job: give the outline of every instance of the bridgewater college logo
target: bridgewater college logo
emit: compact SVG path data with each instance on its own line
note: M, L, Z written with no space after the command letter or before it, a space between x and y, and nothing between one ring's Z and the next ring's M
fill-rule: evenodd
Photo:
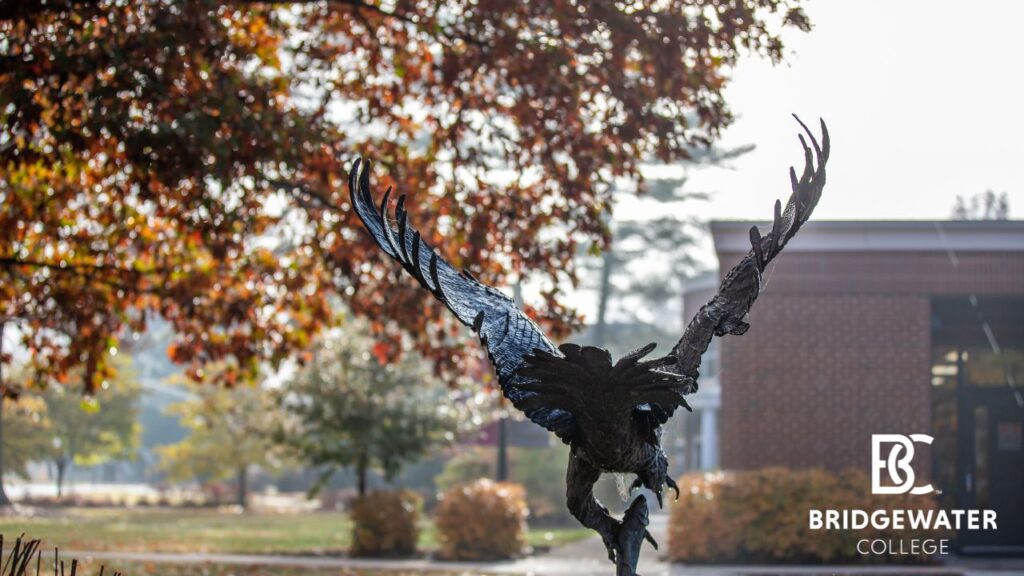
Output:
M922 495L931 493L935 490L930 484L922 486L915 486L915 474L911 464L915 454L915 443L930 445L933 441L933 437L923 434L912 434L908 436L897 434L873 434L872 439L872 459L871 470L873 494L907 494ZM883 469L888 473L890 484L883 485L881 476ZM891 445L887 457L882 456L883 445Z
M930 506L916 507L907 501L908 508L850 509L809 509L808 514L808 528L812 531L853 531L868 530L885 532L885 536L863 538L857 541L856 550L859 555L916 556L949 554L949 540L941 535L922 537L912 534L905 538L901 534L902 530L925 531L941 530L945 532L971 530L996 531L997 527L997 511L989 509L948 509ZM905 494L924 495L938 492L930 485L917 486L912 464L917 444L932 445L933 437L923 434L873 434L872 439L872 494ZM887 483L882 483L883 469L888 475Z

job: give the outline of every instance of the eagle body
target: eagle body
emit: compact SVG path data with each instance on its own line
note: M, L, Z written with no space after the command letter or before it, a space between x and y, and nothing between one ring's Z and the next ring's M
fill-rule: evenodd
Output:
M640 425L623 427L607 425L611 422L629 421L628 415L618 420L599 418L589 418L581 419L581 440L572 445L579 456L603 472L616 473L636 473L654 466L661 451L660 443L652 442L652 438L643 434Z
M518 374L530 380L519 387L535 394L522 402L529 407L538 406L562 410L574 415L575 427L565 439L578 456L602 471L640 474L658 465L663 456L660 446L660 428L678 406L688 407L683 395L691 392L695 384L693 379L662 370L674 362L673 356L647 361L643 360L656 346L650 344L628 354L613 364L609 352L600 348L567 343L558 347L559 356L538 350L525 357ZM661 492L660 486L650 486L657 493Z
M698 311L675 346L664 356L647 359L656 346L650 343L614 361L606 349L567 343L556 347L507 295L476 280L469 272L456 270L421 239L420 233L408 226L404 195L397 200L392 217L389 188L378 205L369 188L369 168L358 159L348 176L353 209L380 248L477 334L492 363L503 395L532 421L552 432L571 447L566 478L567 508L584 525L599 533L619 576L634 576L643 540L657 546L647 530L648 510L644 497L635 498L621 519L614 518L594 496L592 487L604 472L635 474L634 489L643 486L655 493L660 507L665 487L679 491L668 473L668 461L661 447L661 429L678 408L690 409L684 397L697 391L701 357L714 336L740 335L748 331L747 315L762 287L762 272L808 219L821 196L830 146L827 128L821 122L821 144L798 118L803 131L804 171L799 175L790 168L792 193L785 207L776 200L772 229L763 236L755 225L750 231L751 251L725 275L717 294Z

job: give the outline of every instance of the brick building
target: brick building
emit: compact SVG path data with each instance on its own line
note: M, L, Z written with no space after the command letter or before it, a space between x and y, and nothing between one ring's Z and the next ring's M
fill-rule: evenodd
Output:
M951 506L996 508L1003 523L995 536L961 536L966 551L1024 551L1024 292L1024 221L813 222L809 222L764 276L766 286L752 312L747 335L722 339L712 355L720 356L715 383L721 390L718 439L722 469L749 469L770 466L870 469L872 433L928 434L936 438L931 450L919 450L915 463L919 477L930 479ZM723 274L748 251L750 222L716 222L711 225L716 252ZM687 294L686 311L688 317L711 293L706 287Z

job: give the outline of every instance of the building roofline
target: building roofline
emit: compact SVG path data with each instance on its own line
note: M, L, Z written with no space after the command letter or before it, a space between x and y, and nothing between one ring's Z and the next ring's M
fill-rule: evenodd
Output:
M799 233L786 248L788 252L936 251L1024 251L1024 220L984 221L916 220L812 220L804 225ZM770 229L771 223L767 221L736 220L732 221L712 221L710 225L716 251L722 253L745 252L750 249L749 228L756 224L764 234Z

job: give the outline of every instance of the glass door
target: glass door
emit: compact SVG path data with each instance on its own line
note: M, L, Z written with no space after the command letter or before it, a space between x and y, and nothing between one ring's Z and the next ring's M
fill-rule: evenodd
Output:
M966 448L963 453L962 507L996 510L998 519L996 531L961 531L957 538L962 552L968 554L1024 554L1024 407L1019 403L1015 391L1003 389L976 389L964 391L963 408L964 424L960 429L960 440Z

